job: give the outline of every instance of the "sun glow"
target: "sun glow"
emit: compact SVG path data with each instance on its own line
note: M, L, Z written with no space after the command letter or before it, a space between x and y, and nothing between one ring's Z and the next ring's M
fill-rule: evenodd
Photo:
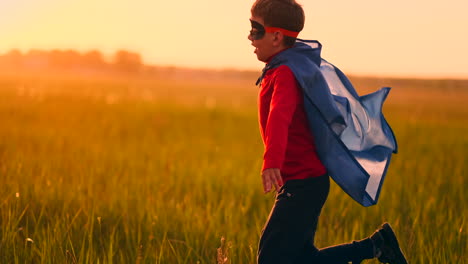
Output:
M261 69L262 65L252 53L252 47L247 39L251 1L217 1L205 0L195 1L183 0L179 1L73 0L69 1L51 0L1 0L0 5L0 23L1 33L0 54L15 48L25 51L35 48L44 49L74 49L83 51L97 49L105 53L111 53L119 49L127 49L141 53L147 63L162 65L177 65L195 67ZM324 45L323 56L336 64L346 72L364 75L439 77L449 77L468 78L468 53L464 51L468 43L468 36L461 33L468 24L464 11L468 9L468 1L450 0L443 3L433 0L420 3L398 0L390 2L362 1L358 2L317 2L301 1L306 13L306 25L299 38L318 39Z

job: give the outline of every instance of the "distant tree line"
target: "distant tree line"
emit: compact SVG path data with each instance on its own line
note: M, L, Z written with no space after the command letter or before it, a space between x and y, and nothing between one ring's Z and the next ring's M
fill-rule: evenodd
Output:
M72 50L51 50L47 51L34 49L27 52L23 53L15 49L0 55L0 67L6 67L16 69L48 69L69 70L114 71L120 71L133 73L140 72L144 67L140 54L131 51L121 50L115 52L110 60L106 60L100 51L94 50L82 53Z
M140 54L125 50L119 50L107 58L99 50L92 50L85 52L80 52L73 50L43 50L33 49L26 52L22 52L16 49L14 49L2 54L0 51L0 74L3 72L16 72L20 74L31 72L40 72L44 71L59 72L65 72L73 74L80 74L93 75L122 73L141 76L147 78L171 79L210 80L238 80L243 79L256 80L259 73L255 71L228 69L216 69L188 68L172 66L167 66L145 65Z

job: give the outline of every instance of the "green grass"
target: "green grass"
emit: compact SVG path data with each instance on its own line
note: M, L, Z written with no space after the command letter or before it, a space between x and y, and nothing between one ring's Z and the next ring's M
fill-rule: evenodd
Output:
M0 263L216 263L226 259L231 263L254 263L259 235L274 200L273 195L263 195L259 176L263 146L259 135L255 102L257 90L250 81L233 83L136 80L121 78L117 80L43 79L36 77L1 77L0 82ZM384 221L389 221L395 229L410 263L464 263L467 252L467 169L468 165L467 107L468 91L463 83L383 80L357 80L364 90L397 83L385 106L386 117L393 128L399 142L399 154L394 156L377 206L365 209L354 202L334 184L321 217L316 238L317 246L322 247L366 237Z

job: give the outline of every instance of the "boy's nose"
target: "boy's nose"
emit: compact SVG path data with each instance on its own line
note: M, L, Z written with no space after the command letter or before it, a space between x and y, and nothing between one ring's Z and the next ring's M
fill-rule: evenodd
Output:
M248 37L248 40L253 41L252 36L251 38L251 34L250 34L246 37Z

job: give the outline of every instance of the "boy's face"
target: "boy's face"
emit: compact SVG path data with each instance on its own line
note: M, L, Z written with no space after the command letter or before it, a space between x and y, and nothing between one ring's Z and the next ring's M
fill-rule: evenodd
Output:
M252 28L248 38L251 42L251 43L255 48L254 52L257 56L258 60L263 62L267 62L273 55L284 49L282 42L282 36L278 35L277 32L265 32L265 27L264 20L259 17L252 16L250 19L252 24ZM261 31L263 27L263 32Z

